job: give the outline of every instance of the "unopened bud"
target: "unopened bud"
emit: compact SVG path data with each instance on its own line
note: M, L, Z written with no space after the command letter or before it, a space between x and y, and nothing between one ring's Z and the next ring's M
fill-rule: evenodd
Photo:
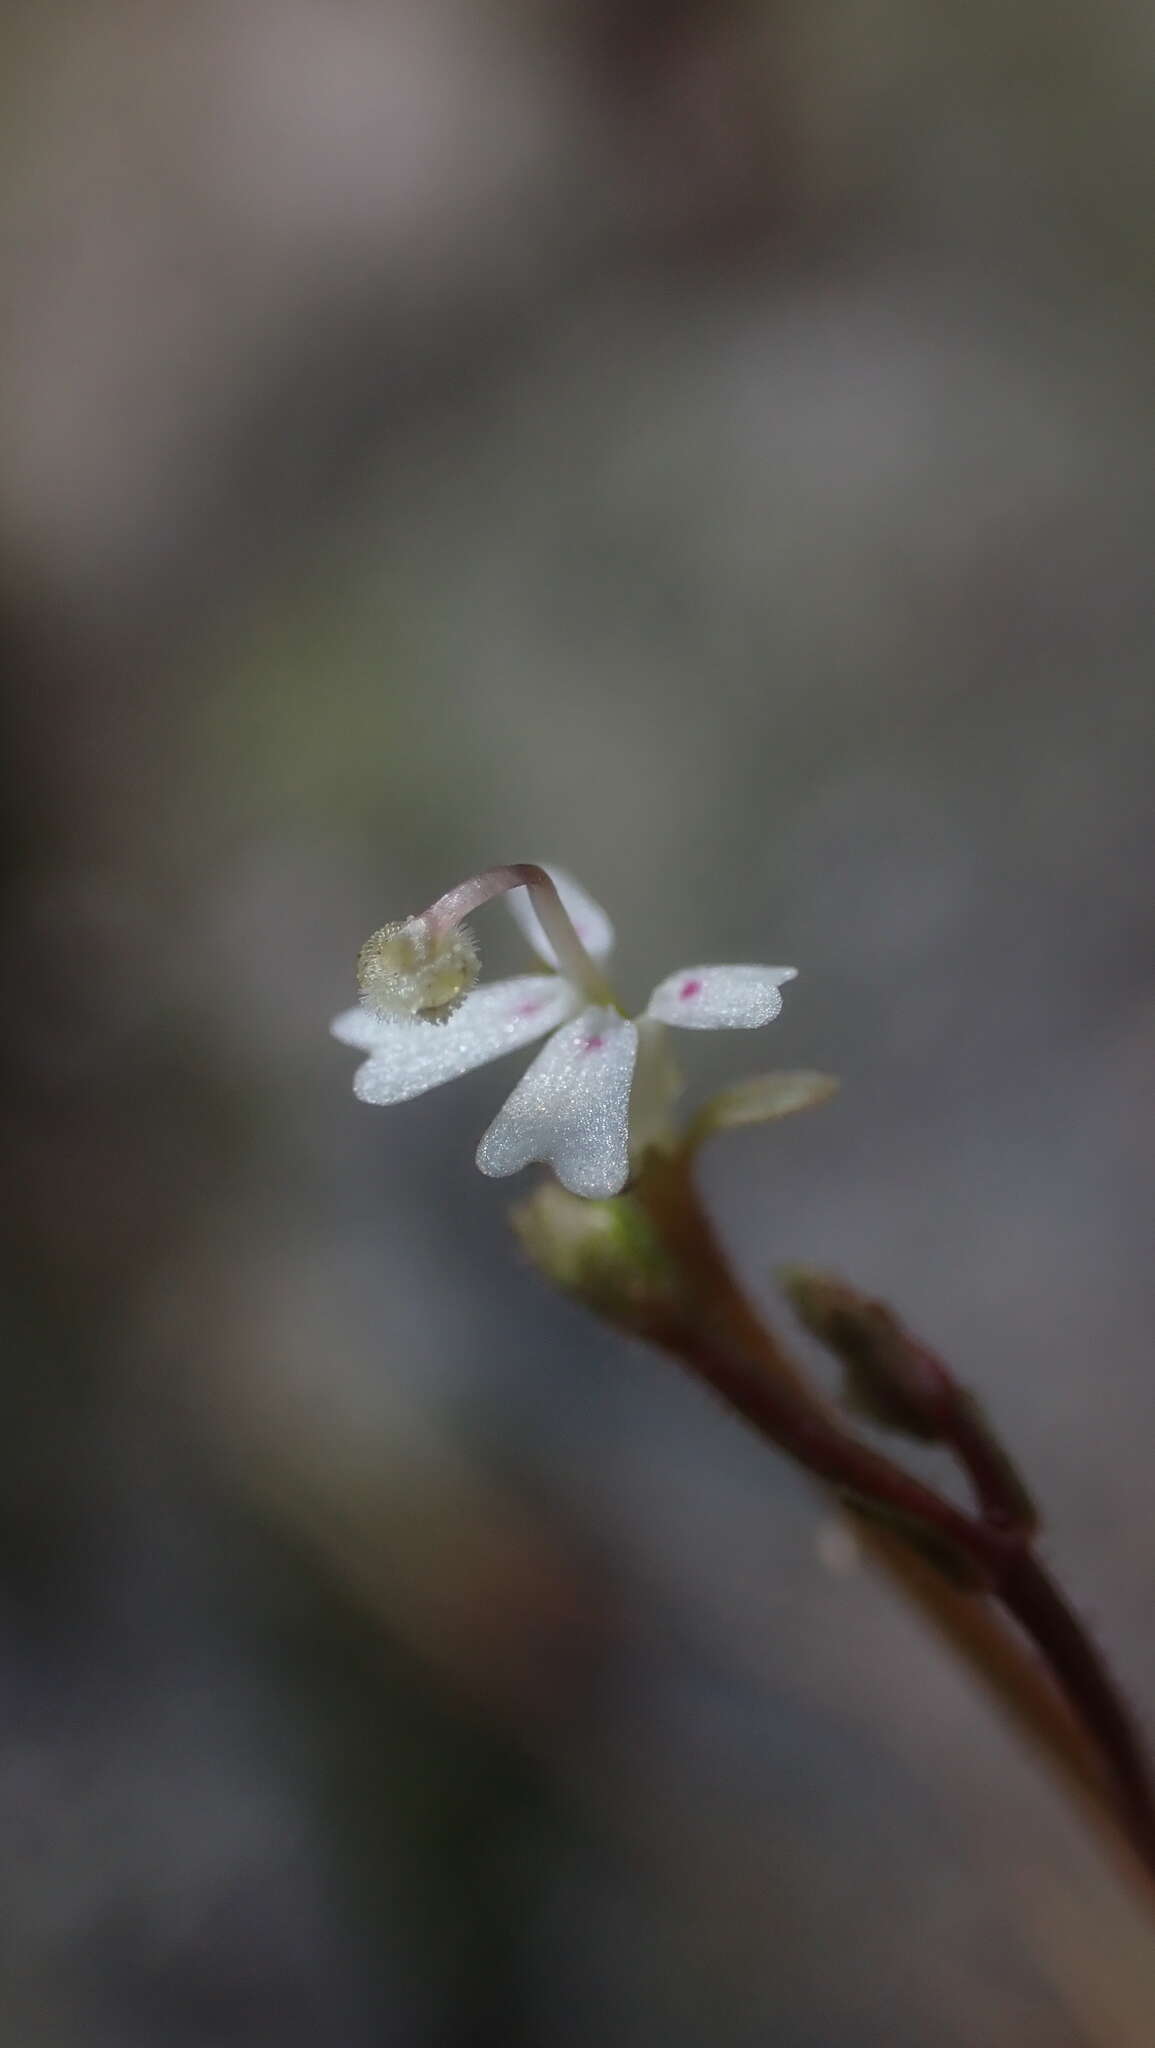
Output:
M934 1442L942 1437L953 1411L957 1391L943 1367L907 1331L885 1303L869 1298L831 1275L804 1268L788 1268L780 1275L781 1283L803 1325L843 1362L847 1379L847 1397L851 1406L885 1427Z
M553 1181L545 1181L512 1212L512 1223L524 1250L556 1287L580 1300L610 1321L634 1333L659 1338L678 1294L677 1275L645 1209L628 1194L601 1201L575 1196Z
M885 1304L865 1296L833 1276L803 1268L789 1268L779 1277L803 1325L839 1359L845 1368L847 1405L881 1426L914 1437L951 1446L966 1468L988 1519L1003 1527L1026 1533L1037 1527L1038 1517L1028 1488L974 1396L925 1345L919 1342Z
M365 1006L386 1019L413 1018L435 1023L447 1020L478 981L479 955L473 938L466 926L441 927L420 916L384 926L364 942L357 960L357 980Z

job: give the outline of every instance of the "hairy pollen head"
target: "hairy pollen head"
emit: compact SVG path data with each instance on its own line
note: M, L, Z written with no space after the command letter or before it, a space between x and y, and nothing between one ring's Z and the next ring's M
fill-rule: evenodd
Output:
M378 929L362 946L357 961L357 979L364 1005L383 1018L445 1022L477 982L480 962L476 945L466 926L438 927L419 915Z

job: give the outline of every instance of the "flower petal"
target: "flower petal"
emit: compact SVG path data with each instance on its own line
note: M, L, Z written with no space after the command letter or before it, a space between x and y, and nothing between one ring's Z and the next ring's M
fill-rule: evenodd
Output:
M559 868L547 866L546 871L554 882L562 902L587 952L596 960L606 960L614 948L614 930L609 917L572 876ZM518 887L507 895L506 902L528 943L541 959L554 967L557 963L554 948L541 929L528 889Z
M331 1036L341 1043L360 1050L370 1051L393 1026L360 1003L334 1017L329 1027Z
M783 1005L779 985L796 977L796 968L753 965L716 965L686 968L666 978L653 990L645 1014L669 1025L700 1029L725 1028L753 1028L766 1024L778 1015Z
M476 1159L482 1173L502 1178L535 1161L547 1164L571 1193L590 1198L608 1198L620 1192L629 1174L629 1101L637 1047L637 1027L611 1009L590 1008L557 1031L532 1063L482 1140Z
M380 1019L363 1009L342 1013L331 1028L336 1037L369 1052L371 1057L355 1072L353 1091L364 1102L381 1106L407 1100L535 1040L572 1014L576 1000L570 985L558 976L522 976L481 986L466 997L457 1012L445 1023Z

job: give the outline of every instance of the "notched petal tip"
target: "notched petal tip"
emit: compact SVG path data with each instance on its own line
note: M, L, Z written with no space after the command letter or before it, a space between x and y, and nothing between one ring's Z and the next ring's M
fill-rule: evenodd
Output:
M534 1162L547 1165L570 1192L591 1199L607 1199L621 1192L629 1178L629 1105L637 1045L637 1027L612 1010L589 1008L555 1033L538 1055L482 1139L476 1158L481 1171L491 1177L503 1178Z
M652 992L645 1015L669 1025L688 1029L757 1028L775 1019L782 1009L781 986L797 977L794 967L772 967L752 964L702 966L686 968L666 978Z

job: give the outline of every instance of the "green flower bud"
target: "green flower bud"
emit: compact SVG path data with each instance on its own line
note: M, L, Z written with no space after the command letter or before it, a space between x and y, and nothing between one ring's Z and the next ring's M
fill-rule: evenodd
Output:
M523 1249L552 1283L613 1323L636 1334L658 1338L679 1298L678 1276L645 1208L627 1193L604 1201L577 1196L548 1179L511 1212L511 1222Z

